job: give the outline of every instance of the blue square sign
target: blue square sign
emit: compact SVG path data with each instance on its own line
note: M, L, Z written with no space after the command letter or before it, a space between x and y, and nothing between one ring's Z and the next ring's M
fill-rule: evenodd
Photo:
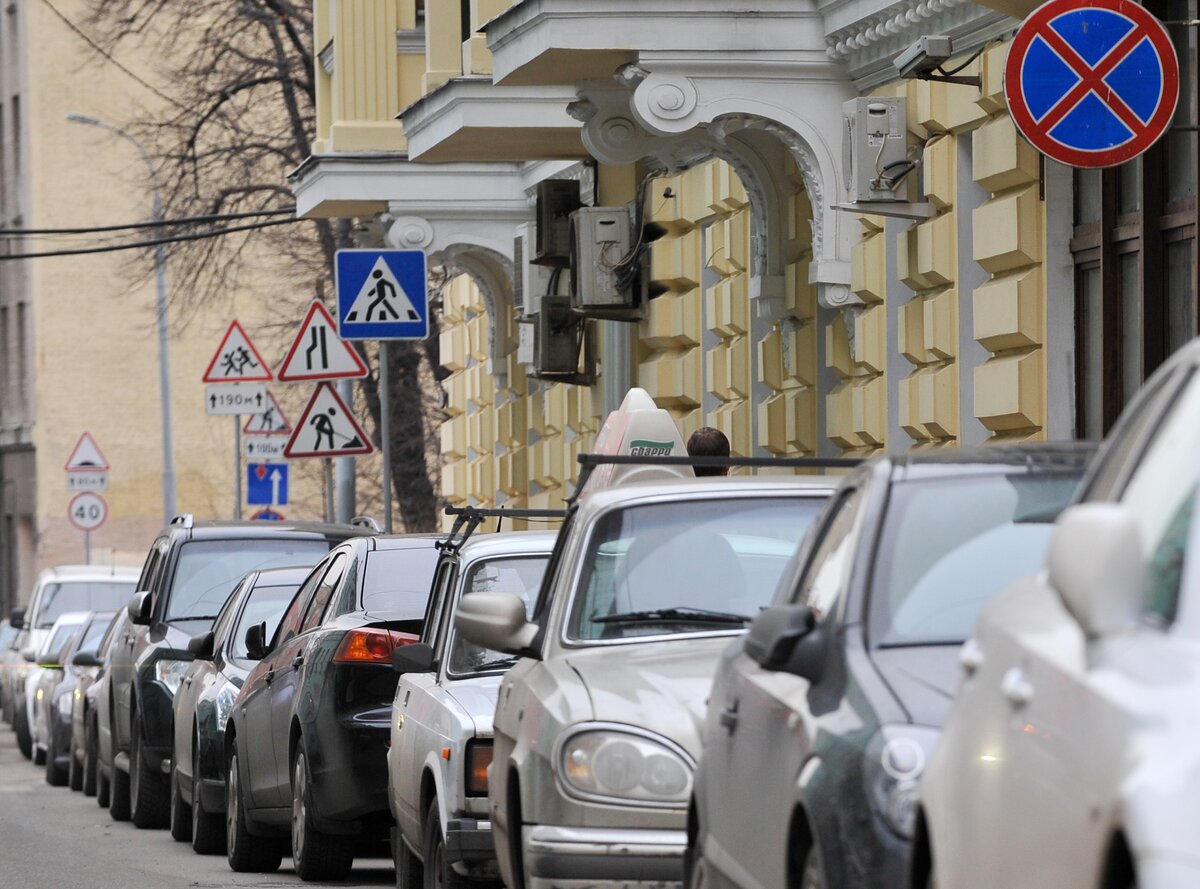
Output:
M429 314L426 257L422 250L339 250L336 255L336 281L339 337L344 340L423 340L429 336Z
M288 463L248 463L247 468L247 505L276 506L288 505Z

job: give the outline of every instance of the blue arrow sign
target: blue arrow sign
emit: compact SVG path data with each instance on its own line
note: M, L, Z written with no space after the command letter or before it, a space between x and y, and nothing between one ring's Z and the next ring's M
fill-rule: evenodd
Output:
M247 467L247 504L252 505L277 506L288 505L288 463L249 463Z
M422 340L429 336L429 315L426 258L422 250L340 250L336 256L336 280L339 336L344 340Z

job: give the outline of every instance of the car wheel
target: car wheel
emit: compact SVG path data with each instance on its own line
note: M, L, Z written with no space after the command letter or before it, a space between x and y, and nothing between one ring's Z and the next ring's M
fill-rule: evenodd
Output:
M169 823L169 791L149 766L143 751L144 745L140 713L135 712L131 736L129 785L130 791L130 815L133 822L139 829L155 829L167 827Z
M709 865L702 851L702 839L698 836L694 842L694 846L689 846L685 853L685 883L686 889L706 889L711 886L713 882L709 869Z
M806 852L801 880L800 889L826 889L826 883L819 852L816 847L812 846Z
M96 785L96 801L98 806L106 809L110 807L111 797L111 789L110 782L103 770L97 762Z
M73 791L81 791L83 786L83 765L76 755L77 752L73 743L68 753L68 786Z
M117 821L128 821L130 817L130 782L128 773L121 770L116 763L118 752L116 727L111 727L110 737L112 741L111 751L113 759L109 779L109 808L111 817Z
M98 794L98 772L96 731L94 723L88 725L85 732L83 774L82 789L85 796L93 796Z
M31 759L33 755L32 737L29 726L26 708L18 705L14 718L14 729L19 750L26 759Z
M431 805L425 819L424 830L424 889L471 889L472 881L456 873L450 865L445 852L445 841L441 825L439 808L436 799Z
M401 836L399 828L394 828L392 833L393 851L393 859L395 870L396 885L397 889L422 889L424 883L423 866L406 844Z
M191 831L192 823L191 807L183 801L179 788L178 770L173 766L170 773L169 786L169 823L170 833L173 839L180 842L189 842L193 836Z
M201 782L199 760L199 740L193 739L193 763L192 768L193 786L191 810L192 824L192 847L197 854L206 855L223 854L226 850L226 835L220 814L215 814L204 811L200 790Z
M315 812L305 750L301 745L294 760L292 785L293 799L291 835L293 863L298 876L304 881L338 880L345 878L352 867L354 850L348 838L322 833L315 825Z
M45 778L48 785L55 786L65 786L68 781L68 774L67 769L56 765L54 753L51 750L43 751L43 760L45 767Z
M41 766L45 765L46 759L46 751L41 747L34 744L32 754L32 761L35 766Z
M250 872L269 873L278 869L283 858L277 843L254 837L249 833L242 795L237 754L234 750L229 759L227 777L226 833L227 843L226 855L230 868L236 872Z

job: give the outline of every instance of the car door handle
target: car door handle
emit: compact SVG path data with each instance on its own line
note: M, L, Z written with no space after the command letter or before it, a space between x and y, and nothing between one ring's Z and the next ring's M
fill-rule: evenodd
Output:
M264 678L266 684L271 684L274 678L275 672L272 668L267 671Z
M967 675L973 675L984 663L984 654L982 648L975 639L971 637L961 648L959 654L960 664Z
M1001 685L1001 690L1004 695L1014 707L1024 706L1033 698L1034 688L1029 682L1020 668L1012 668L1004 675Z
M719 716L719 724L731 733L736 729L739 719L737 711L737 704L735 701L734 704L722 710Z
M303 653L297 654L292 663L292 667L295 669L299 669L303 664L305 659Z

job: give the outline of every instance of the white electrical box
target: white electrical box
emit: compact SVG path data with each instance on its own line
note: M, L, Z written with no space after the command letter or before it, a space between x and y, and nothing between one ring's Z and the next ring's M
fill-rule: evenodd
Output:
M537 229L534 223L519 225L517 235L514 242L514 257L513 274L515 307L520 315L529 316L536 315L540 310L541 298L548 293L554 270L546 266L533 263Z
M908 157L906 122L906 99L902 97L886 98L857 98L844 103L843 161L845 180L850 202L857 203L888 201L904 201L908 200L904 177L913 169Z
M524 365L533 365L536 359L536 323L533 318L521 319L516 322L518 338L517 349L517 363Z
M619 279L621 262L629 260L631 225L629 211L624 207L591 207L578 209L571 216L571 292L572 306L580 311L612 309L632 306L631 288L622 288Z

